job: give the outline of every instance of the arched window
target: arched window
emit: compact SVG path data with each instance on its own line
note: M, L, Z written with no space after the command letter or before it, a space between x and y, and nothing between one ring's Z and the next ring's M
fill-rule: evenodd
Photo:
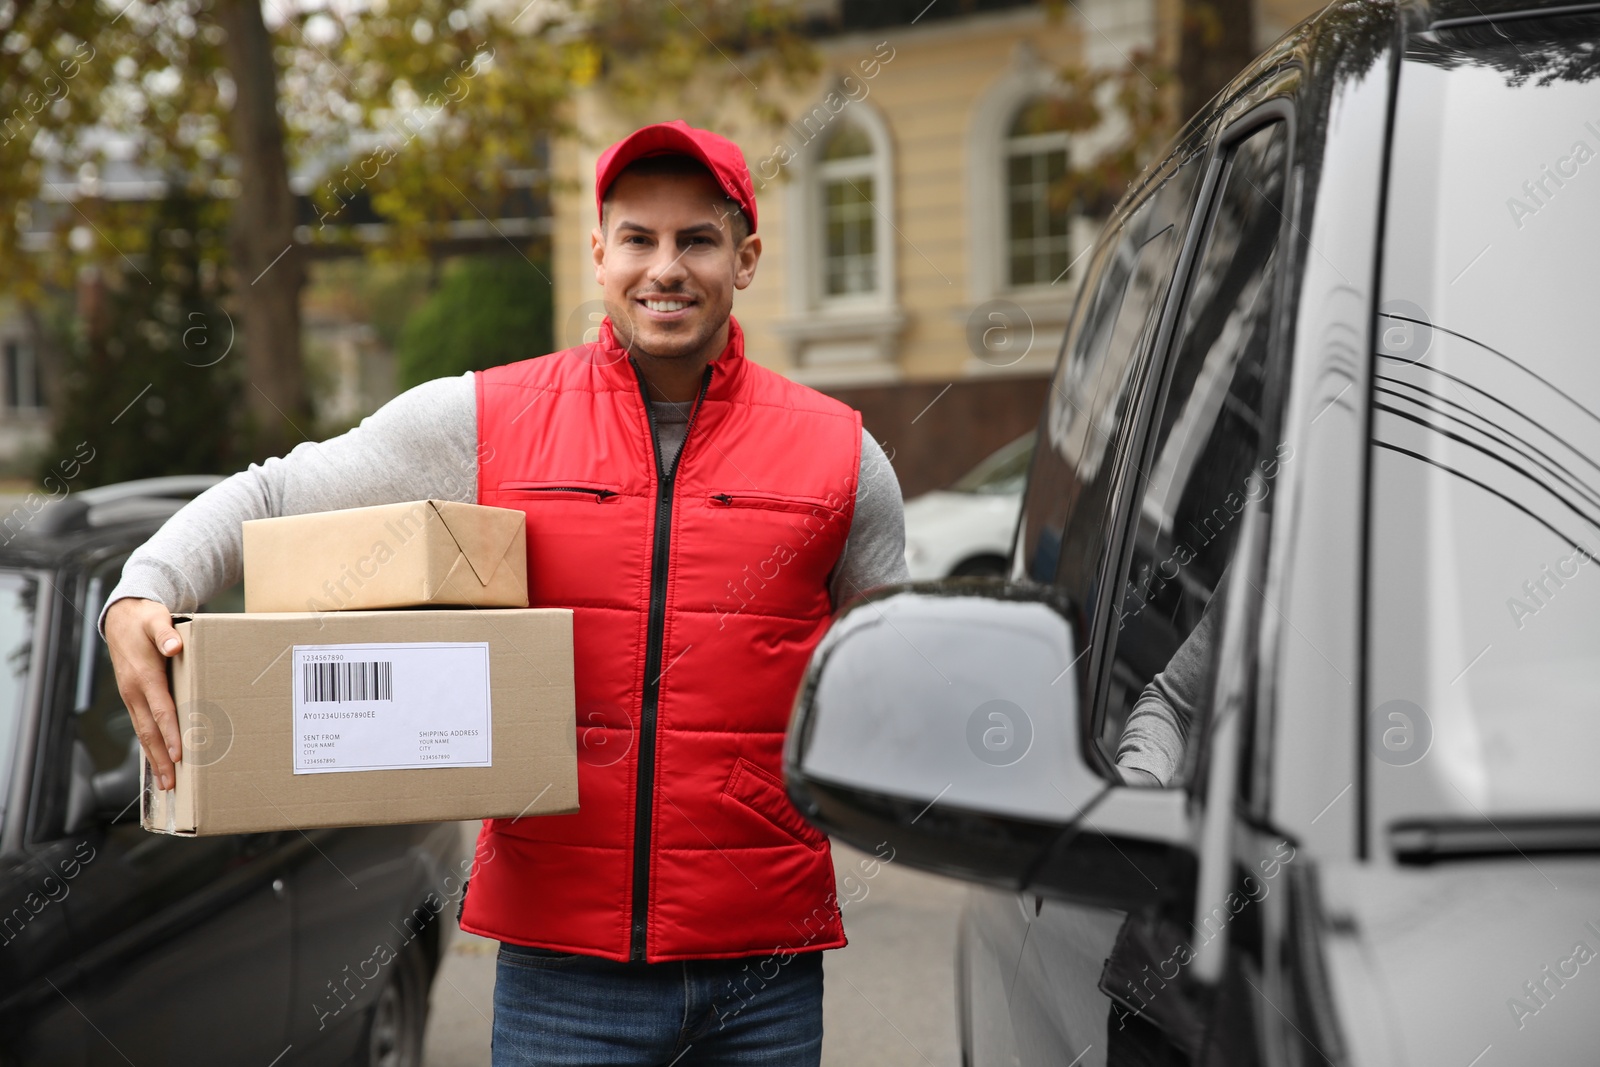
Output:
M773 326L788 348L792 376L811 385L894 381L903 375L897 363L898 343L907 321L898 304L895 227L894 144L888 124L869 100L849 98L839 86L826 93L790 127L804 139L792 157L792 178L785 193L786 316Z
M819 218L822 227L821 256L822 273L820 291L824 298L865 295L877 292L880 282L877 266L876 169L872 142L864 131L854 124L842 121L820 149L817 182L821 199Z
M1009 288L1051 284L1063 275L1071 262L1070 235L1072 212L1060 189L1068 167L1068 136L1058 100L1043 95L1024 102L1013 114L1004 144L1004 164L1006 213L1005 280Z
M996 299L1012 300L1025 309L1036 328L1065 326L1073 295L1087 266L1085 252L1094 245L1101 225L1065 195L1063 176L1107 146L1107 129L1067 130L1069 90L1058 78L1055 67L1038 56L1027 41L1017 45L1009 69L977 97L969 116L966 146L968 237L968 297L971 308ZM1040 358L1049 345L1034 346Z

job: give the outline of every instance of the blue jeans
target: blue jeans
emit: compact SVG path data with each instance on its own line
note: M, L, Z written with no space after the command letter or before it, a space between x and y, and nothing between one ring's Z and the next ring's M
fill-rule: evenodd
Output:
M502 943L498 955L494 1002L492 1060L494 1067L542 1067L565 1064L670 1067L697 1065L761 1065L768 1067L818 1067L821 1055L823 978L821 951L725 960L696 960L661 963L623 963Z

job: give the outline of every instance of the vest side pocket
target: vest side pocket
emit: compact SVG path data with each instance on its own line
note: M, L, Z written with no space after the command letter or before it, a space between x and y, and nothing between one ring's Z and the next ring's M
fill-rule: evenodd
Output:
M789 800L781 782L749 760L739 757L723 791L724 796L746 807L786 834L815 852L819 852L827 845L827 837L804 820Z

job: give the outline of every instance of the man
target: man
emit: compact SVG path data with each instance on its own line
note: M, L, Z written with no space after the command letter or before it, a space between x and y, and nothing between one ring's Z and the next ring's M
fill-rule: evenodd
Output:
M750 176L737 146L681 121L643 127L598 159L592 261L608 314L596 343L411 389L344 435L253 466L196 498L131 557L102 617L122 693L160 785L168 788L181 743L161 660L179 649L169 611L191 609L240 578L242 519L436 497L520 509L527 514L530 603L573 608L579 730L579 814L486 822L462 912L462 928L500 941L493 1042L495 1064L818 1064L821 1039L821 950L844 945L827 842L789 804L781 782L780 747L797 682L835 607L862 589L904 579L902 504L894 473L852 409L748 361L731 299L751 283L762 249Z

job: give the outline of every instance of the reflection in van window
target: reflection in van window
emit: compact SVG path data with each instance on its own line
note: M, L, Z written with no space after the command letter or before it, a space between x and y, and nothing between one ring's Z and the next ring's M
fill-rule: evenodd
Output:
M1231 154L1198 262L1156 412L1148 468L1139 472L1142 486L1129 567L1122 579L1116 616L1110 692L1100 736L1132 784L1169 785L1182 771L1189 734L1209 695L1216 625L1214 598L1232 558L1246 501L1265 499L1291 451L1263 438L1264 388L1270 352L1273 294L1284 213L1287 134L1283 123L1273 123L1250 135Z

